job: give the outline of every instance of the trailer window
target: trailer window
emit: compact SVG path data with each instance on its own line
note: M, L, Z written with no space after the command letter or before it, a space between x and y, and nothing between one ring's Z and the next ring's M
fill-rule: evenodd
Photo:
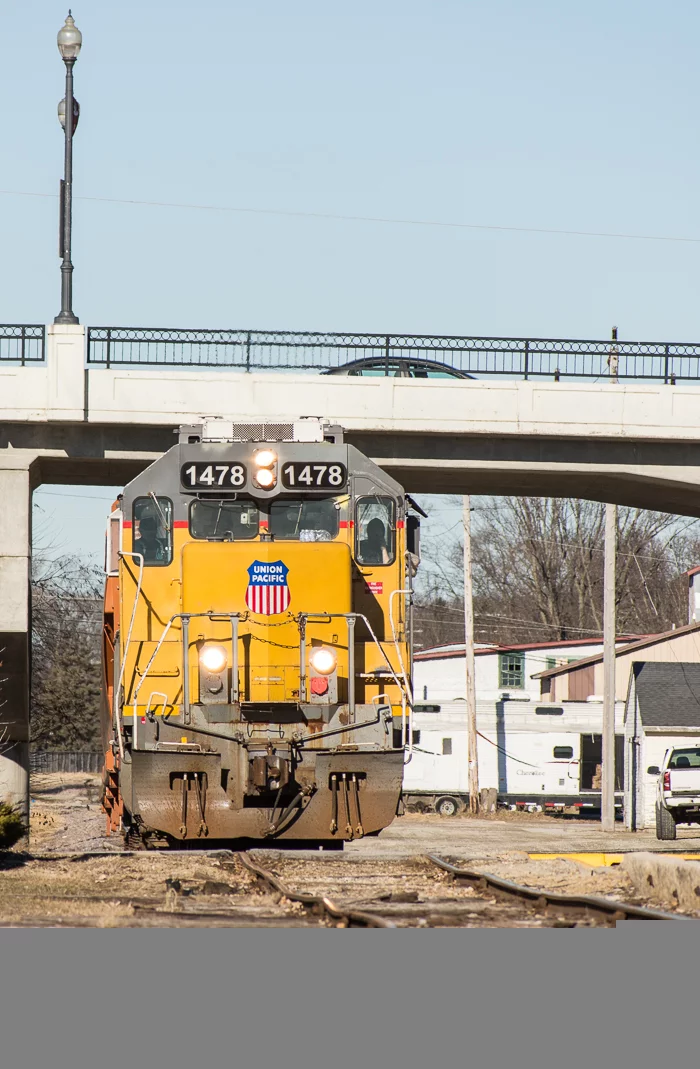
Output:
M215 500L204 499L191 502L189 516L189 530L194 539L239 540L249 540L257 537L259 526L259 513L256 504L251 500L234 500L227 499Z
M361 498L357 501L356 512L356 558L359 563L365 565L387 565L393 563L395 556L395 501L390 498L374 496Z
M669 761L668 769L680 770L684 768L696 768L700 767L700 748L686 748L674 750Z
M145 566L168 566L172 560L172 502L168 497L136 497L133 507L133 552L143 555Z
M442 738L442 755L452 755L452 738Z
M308 498L304 499L278 499L270 504L270 532L277 540L297 540L307 542L323 542L335 539L339 529L339 506L334 498Z
M573 747L567 746L555 746L553 749L553 757L559 759L572 759L574 755Z

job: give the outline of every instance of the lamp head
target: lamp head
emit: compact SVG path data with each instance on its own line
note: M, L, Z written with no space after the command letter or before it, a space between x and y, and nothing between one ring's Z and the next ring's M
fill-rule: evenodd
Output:
M82 43L82 35L76 26L71 14L70 9L65 23L57 35L57 44L61 55L64 61L76 60L80 51Z

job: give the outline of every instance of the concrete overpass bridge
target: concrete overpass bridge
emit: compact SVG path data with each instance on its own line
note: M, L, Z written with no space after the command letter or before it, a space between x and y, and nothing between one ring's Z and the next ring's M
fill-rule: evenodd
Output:
M344 426L349 440L385 468L413 493L484 493L582 497L700 517L700 345L565 340L294 334L236 331L162 331L53 325L0 327L0 679L4 679L0 722L8 726L10 743L0 755L0 794L26 800L29 678L31 494L41 483L124 484L173 443L174 428L205 415L244 421L288 422L301 416L321 416ZM358 359L371 366L372 375L358 374ZM415 360L435 364L429 372Z

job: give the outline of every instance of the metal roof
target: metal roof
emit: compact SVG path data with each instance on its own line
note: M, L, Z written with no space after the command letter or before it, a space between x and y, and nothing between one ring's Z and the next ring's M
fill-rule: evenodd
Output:
M616 638L615 658L628 654L634 650L646 648L657 644L670 641L694 631L700 629L700 623L694 623L654 635L644 636L636 641L632 639L628 640L623 639L620 645L620 635ZM583 658L567 665L550 669L535 674L531 677L537 679L547 678L581 669L594 664L602 662L603 656L603 652Z
M475 656L483 655L521 651L580 647L602 645L603 640L601 636L582 639L554 640L542 642L534 641L525 643L500 645L494 644L477 644L475 648ZM463 642L429 647L415 652L413 660L426 660L456 657L465 657L465 647ZM633 636L617 635L616 643L633 643L643 636Z
M632 669L635 681L635 688L641 720L645 727L685 727L695 729L700 732L700 664L689 662L634 662Z

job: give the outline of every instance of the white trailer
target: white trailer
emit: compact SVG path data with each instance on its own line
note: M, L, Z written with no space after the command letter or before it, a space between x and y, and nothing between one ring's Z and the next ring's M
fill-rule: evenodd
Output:
M477 701L479 789L494 788L499 804L517 808L580 812L600 810L600 769L602 758L602 702L539 703L528 701ZM403 799L408 810L432 809L449 816L468 806L467 712L464 700L436 705L416 704L412 720L413 753L404 770ZM624 702L616 703L616 807L622 811L623 791L623 730Z

